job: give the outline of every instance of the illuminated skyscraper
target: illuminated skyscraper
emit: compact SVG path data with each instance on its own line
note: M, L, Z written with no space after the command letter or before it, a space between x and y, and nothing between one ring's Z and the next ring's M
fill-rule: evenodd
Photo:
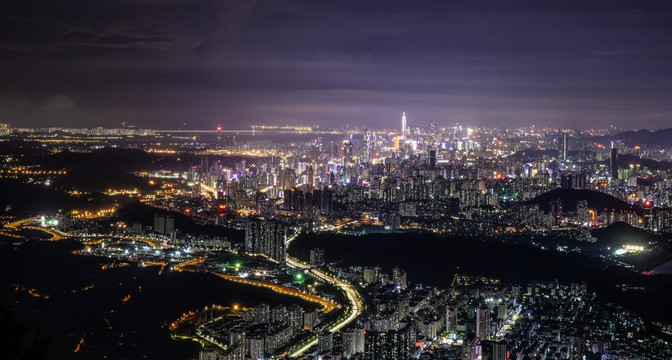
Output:
M314 184L314 170L312 166L313 165L310 165L308 171L308 185L312 188Z
M615 148L614 143L612 140L611 144L610 165L610 174L612 178L618 178L618 151L616 147Z
M556 199L550 203L551 214L553 223L554 226L558 226L561 225L563 215L562 202L560 199Z
M565 162L567 159L567 154L568 138L567 134L563 134L562 141L562 157Z
M347 140L343 141L343 155L344 153L343 162L343 166L348 166L346 165L352 164L353 150L351 141Z
M393 283L398 286L402 289L406 289L407 285L407 275L405 271L397 267L395 267L392 272L393 276Z
M370 160L370 149L371 137L370 133L368 129L365 129L363 137L362 148L361 163L364 164L368 163Z
M402 114L402 140L405 140L406 132L406 116L404 111Z

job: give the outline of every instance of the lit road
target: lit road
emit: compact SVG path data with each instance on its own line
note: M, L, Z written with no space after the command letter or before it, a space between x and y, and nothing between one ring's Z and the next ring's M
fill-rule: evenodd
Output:
M215 195L217 194L217 190L214 188L209 186L202 182L200 182L200 185L202 189L207 191Z
M10 223L3 225L7 228L15 229L27 223L33 222L38 220L40 218L38 217L32 217L34 218L30 218L18 220L11 223Z
M150 237L135 235L93 235L95 236L87 235L75 235L75 237L86 238L97 238L100 240L94 240L84 241L84 244L92 245L98 243L107 239L115 239L135 241L145 243L156 249L167 249L171 247L166 244L165 240Z
M339 305L328 299L315 295L309 294L299 290L281 285L259 280L243 278L236 276L227 275L215 272L209 272L212 274L229 281L260 287L266 288L281 294L297 297L307 301L319 304L324 312L327 313L339 307ZM174 269L178 271L198 271L201 269L207 271L204 266L205 260L201 258L197 258L175 265Z
M287 256L286 259L287 264L292 267L302 269L308 269L314 275L325 281L330 283L344 291L347 296L350 303L350 312L346 318L328 330L331 332L337 332L355 320L361 313L363 309L363 304L361 299L352 286L336 278L316 269L310 269L309 265L298 261ZM309 349L317 344L318 340L314 339L290 355L291 358L299 357ZM287 239L287 246L298 236L298 232Z
M15 221L11 223L5 224L4 227L9 229L16 230L21 228L34 230L41 231L47 233L52 236L52 241L58 241L69 235L56 229L38 226L27 225L31 223L36 222L41 218L37 217L32 217L34 218L29 218Z
M45 227L34 225L27 225L33 222L37 222L40 217L35 217L31 218L19 220L4 225L5 228L14 230L22 228L40 231L50 234L52 236L51 240L54 241L62 240L64 238L77 238L92 239L97 238L102 240L111 238L141 242L145 243L154 248L161 249L170 248L166 244L164 240L155 238L137 235L114 235L102 234L98 235L82 234L75 234L64 232L53 227ZM85 244L95 244L97 240L90 240L88 241L84 241Z

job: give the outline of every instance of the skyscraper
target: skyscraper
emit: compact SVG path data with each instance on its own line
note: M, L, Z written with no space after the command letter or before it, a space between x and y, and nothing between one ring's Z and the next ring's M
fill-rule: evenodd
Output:
M567 152L568 138L567 134L563 134L562 141L562 157L565 162L567 159Z
M175 227L174 222L175 224L174 216L172 215L167 215L165 219L165 228L164 230L166 235L170 235L175 229Z
M482 305L477 308L476 321L476 335L479 339L484 340L489 339L490 333L490 308L484 305Z
M402 289L406 289L407 285L407 275L405 271L397 267L395 267L392 272L393 276L393 283L398 286Z
M283 172L283 189L286 190L292 189L294 184L293 176L294 174L293 170L290 168L285 168Z
M557 200L553 200L550 204L550 208L552 220L552 225L557 226L561 225L563 216L563 204L561 199L555 199Z
M406 132L406 116L404 111L402 114L402 140L405 140Z
M505 360L507 357L507 347L505 342L487 341L481 341L481 360Z
M333 333L326 330L323 330L318 336L318 353L323 353L328 352L333 350Z
M429 169L431 170L435 170L436 168L436 150L430 150L429 153Z
M365 349L365 333L364 329L348 329L343 332L343 354L346 359L350 359L353 355L358 354L364 353Z
M313 266L321 266L325 264L324 255L324 249L319 248L315 248L310 251L310 264Z
M618 152L617 147L616 149L612 140L611 146L610 167L610 174L612 178L618 178L618 166L617 162L618 158Z
M457 323L457 311L455 307L450 306L446 308L446 330L449 334L453 334L456 333Z
M590 215L587 202L586 200L579 200L576 205L577 211L576 210L577 216L577 221L579 226L581 227L585 227L589 226L590 222Z
M245 252L252 254L262 254L273 260L282 263L285 261L286 249L285 245L287 233L287 227L280 222L267 220L263 218L247 219L245 226Z
M371 136L369 131L367 128L364 132L363 139L362 148L361 163L364 164L368 163L370 160L370 141Z
M166 233L166 216L163 214L156 213L154 216L154 226L153 228L154 232L163 235L167 234Z
M351 141L347 140L346 139L343 143L343 156L344 154L343 162L343 166L346 166L352 163L353 150Z
M310 165L308 171L308 184L310 188L312 188L314 184L314 170L312 165Z

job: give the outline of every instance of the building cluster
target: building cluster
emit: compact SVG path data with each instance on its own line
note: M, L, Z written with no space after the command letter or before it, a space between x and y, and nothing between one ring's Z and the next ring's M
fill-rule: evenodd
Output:
M672 209L669 205L672 182L664 161L672 159L672 151L652 145L633 145L619 140L600 145L595 132L580 133L568 130L512 129L412 127L403 115L401 132L362 130L361 136L352 130L342 136L317 136L311 141L273 144L275 155L240 161L233 166L225 166L213 156L203 156L200 165L194 166L184 177L197 187L193 194L210 193L228 210L247 209L265 215L285 215L302 224L326 217L359 219L366 215L387 229L418 229L440 232L499 233L511 227L519 231L559 228L589 228L606 226L620 221L653 231L672 231ZM558 197L542 204L532 200L553 190L590 190L604 194L614 201L590 200L588 195L578 199Z
M320 324L322 320L321 313L314 311L306 311L300 306L296 304L271 307L267 304L261 304L239 314L235 321L230 321L221 326L217 322L208 323L202 327L202 335L215 339L224 344L225 349L206 349L200 351L199 360L227 360L266 359L271 358L276 354L287 350L288 346L306 331L311 331Z
M5 129L7 133L24 135L58 153L68 147L59 141L79 138L75 151L92 151L115 143L131 144L150 153L184 155L192 161L189 170L160 180L180 188L182 192L166 191L152 195L156 206L190 216L196 223L225 225L244 230L243 249L247 254L263 256L284 268L289 230L295 228L339 230L354 222L391 230L423 230L472 236L507 234L518 232L550 233L571 229L577 240L594 241L587 230L622 222L654 232L672 232L672 178L669 173L672 149L617 140L604 143L591 132L529 128L514 129L416 126L403 113L400 130L374 131L362 128L315 134L310 141L239 141L216 132L200 142L198 132L151 132L132 128L64 130ZM345 329L337 333L323 332L321 312L306 312L298 306L258 306L243 313L238 320L222 326L211 324L203 325L205 334L227 344L224 349L201 351L201 359L266 359L279 355L309 331L317 333L317 345L311 356L316 359L518 359L581 359L585 356L605 358L672 358L668 344L648 337L640 319L627 311L596 300L582 285L537 282L521 287L461 277L447 290L410 285L406 272L397 267L387 274L381 267L352 267L345 269L332 268L337 277L359 285L366 298L366 311ZM1 171L4 175L42 185L63 174L17 167L19 160L5 156ZM165 241L193 243L179 238L172 215L156 214L151 231ZM310 251L310 266L319 267L326 265L323 249ZM203 248L232 245L210 237L199 239ZM143 224L135 223L123 229L139 235L149 231ZM91 226L68 218L60 227ZM641 252L645 248L633 245L623 251ZM241 156L229 164L223 159L230 155ZM116 191L108 196L124 196Z
M316 349L310 359L460 359L464 360L551 359L582 359L589 358L612 359L640 358L665 359L672 355L668 342L647 335L642 320L626 310L600 301L581 284L562 285L556 282L536 282L521 286L503 286L497 281L462 275L452 288L443 289L420 287L404 290L392 285L373 284L364 289L368 294L368 309L354 324L334 336L333 347Z
M262 255L273 261L284 264L286 257L286 247L287 233L288 229L286 225L280 222L261 217L257 218L250 218L245 221L245 235L244 239L245 245L245 250L248 254L257 255Z

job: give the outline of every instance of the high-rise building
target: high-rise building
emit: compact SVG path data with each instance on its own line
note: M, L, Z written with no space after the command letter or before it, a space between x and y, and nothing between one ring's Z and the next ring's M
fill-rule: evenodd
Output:
M618 152L617 148L614 147L614 143L612 141L611 145L610 166L610 174L612 178L618 178Z
M577 211L576 210L577 216L577 221L579 226L582 227L586 226L584 227L590 226L590 215L587 202L586 200L579 200L576 205Z
M482 340L488 340L490 336L490 310L488 306L482 305L477 308L476 313L476 337Z
M565 132L562 137L562 159L566 161L567 160L568 142L568 136Z
M457 329L457 310L455 307L449 306L446 309L446 331L450 334L455 334Z
M307 183L311 189L312 187L313 189L314 181L314 170L312 164L308 169L308 179Z
M289 326L291 337L295 336L300 333L303 327L303 320L304 313L303 309L297 304L293 304L287 307L287 321Z
M367 267L363 269L363 280L364 284L368 285L371 284L378 282L380 279L380 274L381 268L379 267Z
M313 330L314 326L318 324L319 319L319 315L317 311L312 311L310 312L304 312L303 317L303 328L307 330Z
M364 164L368 163L370 160L371 135L369 130L367 128L364 132L362 143L362 148L361 163Z
M266 256L270 259L284 264L286 254L286 249L285 244L287 233L287 227L282 223L261 218L255 219L247 219L245 226L245 251L252 254L261 254Z
M165 230L164 228L165 234L169 235L173 233L175 229L175 227L174 222L175 224L174 216L172 215L167 215L165 218Z
M406 134L406 125L407 127L406 120L406 116L404 111L402 114L402 128L401 130L402 140L405 140Z
M429 155L429 169L431 170L435 170L436 168L436 150L430 150Z
M154 226L153 228L154 232L163 235L167 234L166 233L166 216L163 214L156 213L154 216Z
M550 203L551 215L553 224L551 225L557 226L561 225L563 214L562 202L560 199L556 199Z
M325 264L324 255L324 249L319 248L315 248L310 251L310 262L311 266L321 266Z
M391 330L386 332L370 331L366 333L365 348L365 354L364 359L371 360L385 359L388 360L403 360L411 358L415 350L416 330L415 322L408 322L397 330Z
M407 275L405 271L397 267L393 268L392 273L393 283L398 286L402 289L406 289L407 285Z
M323 330L318 336L318 353L322 353L329 352L333 350L334 341L333 340L333 333L326 330Z
M481 350L481 360L507 360L507 346L505 342L500 342L494 341L484 340L480 342Z
M205 349L199 351L199 360L218 360L219 356L219 352L217 350L211 349Z
M355 333L353 329L347 329L342 332L343 355L346 359L351 359L352 355L356 354L355 349Z
M358 354L363 354L365 349L365 329L348 329L343 332L342 343L343 341L343 355L346 359L350 359L353 355Z
M504 301L503 303L500 303L497 308L498 316L499 319L502 320L506 319L508 312L507 305Z
M253 324L266 324L270 322L271 318L271 313L270 304L262 303L250 310L253 312Z
M285 190L289 190L293 188L294 182L294 178L293 180L294 175L294 171L290 168L285 168L283 171L283 189Z
M264 352L265 348L264 343L264 337L258 335L256 336L247 338L246 340L247 344L246 345L248 357L252 359L257 360L264 359Z
M203 156L201 159L201 174L204 174L209 172L210 170L210 164L207 156Z
M343 143L343 164L341 165L346 166L352 164L353 160L353 146L351 141L347 140L346 139Z

